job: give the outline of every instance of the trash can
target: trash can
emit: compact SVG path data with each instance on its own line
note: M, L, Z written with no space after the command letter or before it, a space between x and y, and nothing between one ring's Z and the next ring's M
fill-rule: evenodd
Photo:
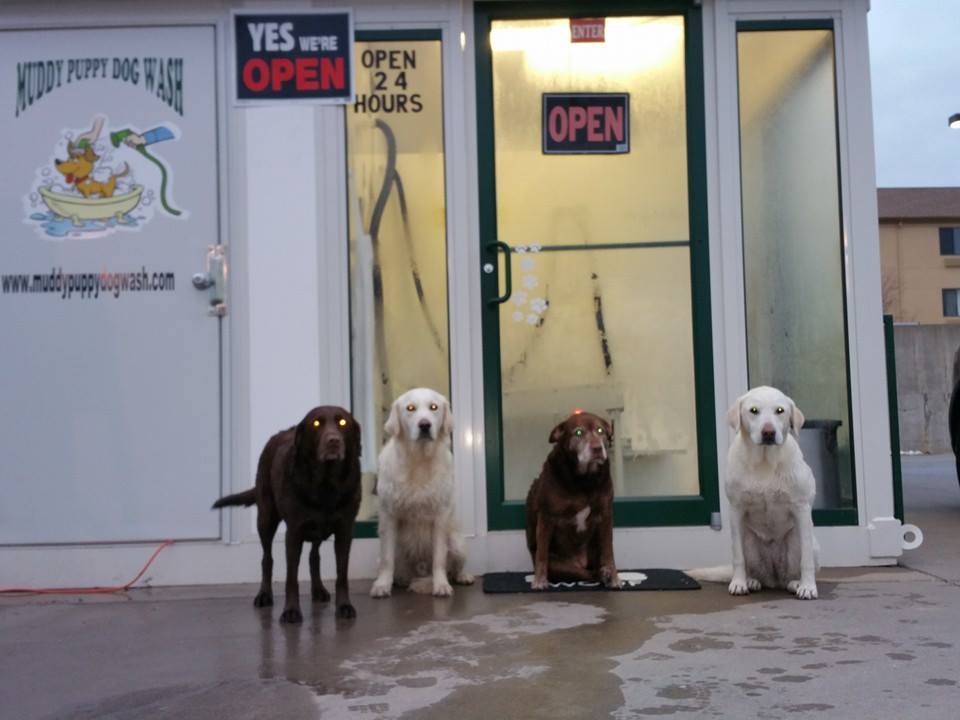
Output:
M816 483L816 495L813 506L815 509L836 508L840 507L839 478L839 460L837 452L837 431L842 422L838 420L806 419L799 433L799 444L805 460L813 472Z

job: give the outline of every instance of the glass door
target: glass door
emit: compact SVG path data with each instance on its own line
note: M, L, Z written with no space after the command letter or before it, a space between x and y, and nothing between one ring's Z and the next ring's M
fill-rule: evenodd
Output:
M478 4L478 96L488 512L491 530L523 527L523 499L549 451L549 430L577 408L610 418L615 428L611 467L616 494L615 520L618 525L708 524L717 506L716 455L711 359L702 118L700 11L685 3L671 9L658 2L656 14L623 14L625 5L589 6L591 18L577 18L578 5L504 8L499 4Z

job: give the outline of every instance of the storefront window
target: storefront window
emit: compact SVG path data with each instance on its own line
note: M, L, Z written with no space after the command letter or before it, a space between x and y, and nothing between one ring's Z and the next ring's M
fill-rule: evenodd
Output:
M347 127L351 308L352 408L363 428L364 497L358 521L376 518L375 496L376 458L382 443L382 429L394 398L412 387L427 386L449 395L446 240L441 54L439 35L431 40L421 33L414 40L407 34L358 40L355 47L357 96L355 104L347 109Z
M841 231L834 46L834 34L829 24L805 27L741 25L738 34L738 60L744 269L749 385L774 385L792 397L808 419L800 435L801 448L817 479L816 508L836 510L855 506L845 309L844 249Z
M610 418L616 428L611 467L617 498L696 496L700 492L693 352L684 18L680 16L605 18L603 43L572 42L570 19L494 20L490 34L495 142L497 239L511 246L512 294L499 310L501 409L505 500L522 502L548 451L550 429L578 407ZM618 139L609 152L552 153L547 144L575 135L576 117L572 110L549 112L555 97L573 103L578 93L596 99L595 136L607 132ZM602 119L615 119L601 131Z

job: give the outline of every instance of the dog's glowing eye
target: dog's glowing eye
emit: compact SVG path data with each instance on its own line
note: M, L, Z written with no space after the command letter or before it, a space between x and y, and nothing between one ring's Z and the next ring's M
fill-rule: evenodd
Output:
M581 428L577 428L574 432L574 434L578 437L583 436L584 432Z
M341 417L338 421L339 426L342 426L340 427L346 426L347 422L346 419L342 418Z
M430 409L431 411L435 411L438 409L438 405L435 403L431 403L430 405Z
M416 408L414 404L411 403L406 406L406 410L409 412L414 412Z
M599 434L603 434L604 431L602 427L598 427L597 429L597 433Z
M757 415L759 412L758 408L754 406L749 408L749 412L752 414Z
M315 427L319 427L320 425L320 424L319 420L314 420L313 422L313 426Z
M775 411L777 415L785 413L784 412L784 408L782 407L777 407Z

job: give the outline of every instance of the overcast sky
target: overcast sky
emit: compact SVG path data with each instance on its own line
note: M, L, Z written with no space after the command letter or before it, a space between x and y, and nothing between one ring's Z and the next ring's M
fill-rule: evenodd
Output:
M868 19L869 27L877 174L877 185L883 187L960 186L960 129L952 130L947 127L947 118L960 110L960 0L872 0Z

